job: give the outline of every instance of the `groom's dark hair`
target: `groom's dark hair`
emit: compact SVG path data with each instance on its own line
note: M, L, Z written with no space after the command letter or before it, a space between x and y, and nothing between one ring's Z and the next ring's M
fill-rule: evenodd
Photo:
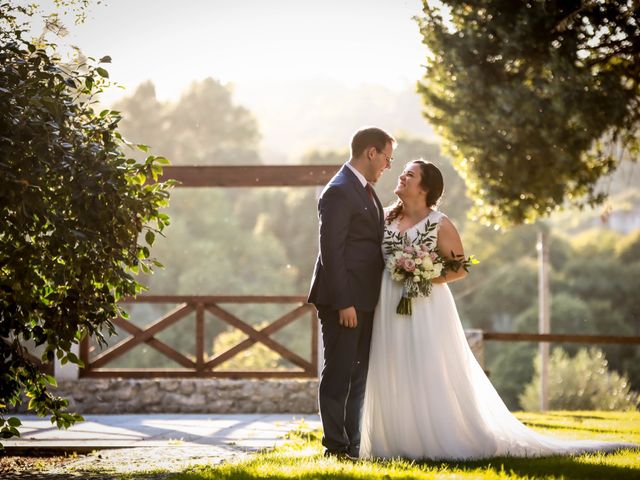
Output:
M387 143L394 145L396 142L394 138L382 129L375 127L370 127L359 130L355 133L351 141L351 158L358 158L367 148L374 147L379 151L383 151Z

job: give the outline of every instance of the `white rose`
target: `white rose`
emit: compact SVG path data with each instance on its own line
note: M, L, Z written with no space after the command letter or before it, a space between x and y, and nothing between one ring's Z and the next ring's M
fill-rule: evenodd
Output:
M420 281L420 277L418 276L414 276L413 278L413 282L416 283L418 283Z

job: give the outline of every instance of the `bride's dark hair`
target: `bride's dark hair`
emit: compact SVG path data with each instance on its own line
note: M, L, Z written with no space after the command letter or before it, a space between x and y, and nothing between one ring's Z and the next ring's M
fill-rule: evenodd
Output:
M421 175L420 186L427 191L426 201L426 205L431 208L436 208L444 191L444 183L442 174L435 164L422 159L418 159L407 162L411 164L416 164L420 166L420 171ZM388 225L399 216L403 208L403 203L399 197L386 215L386 221Z

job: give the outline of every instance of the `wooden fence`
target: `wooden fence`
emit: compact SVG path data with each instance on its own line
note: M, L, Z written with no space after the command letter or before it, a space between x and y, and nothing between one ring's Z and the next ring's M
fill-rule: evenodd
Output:
M299 296L142 296L129 302L142 303L173 303L179 306L143 329L121 318L114 320L115 325L132 335L91 359L89 354L90 342L86 337L81 344L81 358L86 366L81 371L82 377L229 377L233 378L298 377L316 378L318 369L318 325L315 309L304 303L306 298ZM339 170L340 165L254 165L232 166L210 165L206 166L164 166L163 179L176 179L179 187L283 187L322 186ZM263 344L301 369L297 371L239 371L233 372L217 370L220 365L257 343ZM483 332L484 341L516 341L594 344L640 344L640 337L620 336L513 333ZM222 303L298 303L295 308L266 327L258 330L221 307ZM205 354L204 341L204 317L206 311L224 322L244 332L250 337L230 349L211 358ZM107 367L109 363L143 342L181 365L182 369L117 369ZM311 358L304 359L269 336L305 314L309 314L311 333ZM196 313L195 341L196 347L195 357L177 351L156 337L158 333L184 318L192 312Z
M265 378L318 378L318 321L315 308L305 302L307 298L300 296L191 296L163 295L159 296L143 296L123 302L131 304L173 304L177 306L160 318L142 328L123 318L116 318L113 323L131 336L92 357L90 353L91 344L89 338L83 339L80 350L81 358L86 366L80 370L80 377L123 377L127 378L172 377ZM483 332L483 341L514 341L594 344L615 344L640 345L640 336L585 335ZM217 369L223 364L256 344L262 344L296 366L299 370L282 370L230 371ZM245 333L248 338L222 352L209 357L205 352L204 322L207 312L229 325ZM258 330L221 306L227 304L295 304L292 309L268 325ZM144 342L181 366L183 368L110 368L108 364ZM195 337L195 356L180 352L156 337L159 333L185 318L195 311L195 329L191 332ZM310 358L303 358L270 336L293 322L306 316L309 321L306 328L310 328Z
M250 378L284 377L289 378L317 378L318 324L315 308L306 303L306 297L296 296L195 296L161 295L155 296L141 296L124 303L177 304L175 308L162 317L142 328L123 318L117 318L112 322L131 336L108 348L94 357L90 355L90 338L83 338L80 349L80 355L85 367L80 372L80 377L126 377L133 378L156 377L195 377ZM259 342L299 368L299 370L243 371L229 371L216 368ZM212 356L205 354L205 313L211 314L225 323L245 333L249 337L225 351ZM108 364L143 342L177 363L183 368L172 369L144 368L109 368ZM224 308L222 304L295 304L294 308L266 326L258 330ZM180 352L156 337L160 332L183 319L195 311L195 356ZM271 337L276 331L305 316L310 320L307 325L310 330L310 358L303 358Z
M483 340L503 341L510 342L516 341L535 342L564 343L597 344L615 344L636 345L640 345L640 336L622 336L600 335L551 334L519 333L483 332Z

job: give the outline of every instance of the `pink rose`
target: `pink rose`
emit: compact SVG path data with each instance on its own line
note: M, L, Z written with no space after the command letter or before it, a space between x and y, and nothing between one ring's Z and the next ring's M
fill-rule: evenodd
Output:
M430 255L431 260L434 261L438 258L438 256L435 252L431 252Z
M414 247L410 245L404 247L403 250L406 253L413 254L414 252Z
M422 251L427 252L428 252L428 246L426 244L422 244L421 247Z
M415 269L416 265L414 260L412 259L404 259L404 269L408 272L413 272Z
M428 253L422 250L420 250L416 252L417 257L420 258L424 258L427 254Z

